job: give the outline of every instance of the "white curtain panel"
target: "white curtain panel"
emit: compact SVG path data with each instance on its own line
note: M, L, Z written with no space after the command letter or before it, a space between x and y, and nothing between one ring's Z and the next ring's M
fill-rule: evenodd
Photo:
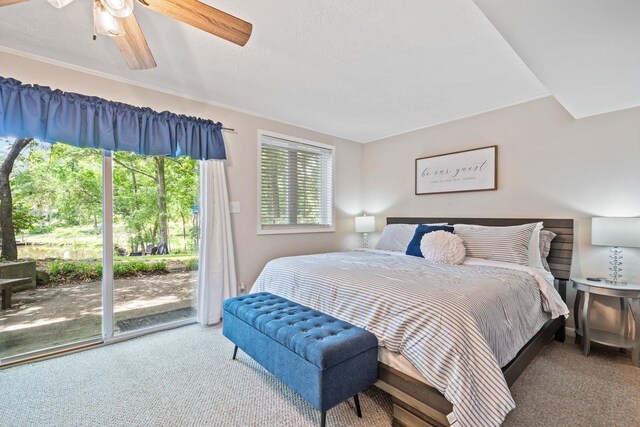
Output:
M198 287L198 322L203 325L211 325L219 322L222 317L222 305L224 300L237 295L236 275L227 186L226 182L224 162L220 160L206 160L200 162L200 215L201 219L200 242L200 253Z

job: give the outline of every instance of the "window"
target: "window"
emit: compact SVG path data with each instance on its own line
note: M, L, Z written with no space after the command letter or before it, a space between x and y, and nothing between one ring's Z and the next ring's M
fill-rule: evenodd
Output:
M258 234L334 231L333 188L333 178L334 148L326 145L278 134L259 131L259 182L260 212L258 228Z

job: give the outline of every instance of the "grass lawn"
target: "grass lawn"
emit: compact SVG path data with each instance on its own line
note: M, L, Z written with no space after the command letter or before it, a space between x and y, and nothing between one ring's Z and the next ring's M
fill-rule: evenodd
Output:
M19 240L28 244L19 248L19 259L27 258L41 260L47 258L55 258L69 260L102 259L102 230L100 225L96 228L90 225L88 226L62 227L56 228L49 232L43 233L30 233L19 236ZM169 247L174 254L164 255L162 259L181 261L186 261L195 255L185 252L185 248L190 252L192 243L189 239L185 240L181 234L174 227L170 229ZM130 252L129 241L129 234L125 229L123 224L114 224L114 243ZM115 259L130 259L130 256L116 256Z

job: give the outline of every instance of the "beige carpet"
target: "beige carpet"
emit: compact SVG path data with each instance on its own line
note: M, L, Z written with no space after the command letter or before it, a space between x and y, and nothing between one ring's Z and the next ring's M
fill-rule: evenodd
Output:
M640 426L640 368L632 366L630 354L621 353L614 349L592 343L590 356L582 357L581 346L574 344L573 338L567 338L566 343L552 342L546 346L511 388L517 407L509 416L504 425L513 427L536 426L608 426Z
M230 360L233 347L221 334L220 329L190 326L110 346L32 364L0 370L0 426L318 426L319 413L243 354L239 352L239 361ZM505 426L640 426L640 368L632 367L628 356L596 346L589 358L583 358L573 342L555 343L548 345L512 388L518 408L509 416ZM373 387L361 397L364 415L362 421L355 416L352 402L343 403L330 411L327 419L329 427L350 426L389 426L391 422L391 405L388 396Z

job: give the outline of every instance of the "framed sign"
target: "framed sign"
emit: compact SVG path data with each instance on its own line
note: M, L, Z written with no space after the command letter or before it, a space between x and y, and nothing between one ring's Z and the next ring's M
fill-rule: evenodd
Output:
M427 157L419 158L415 160L415 195L460 192L497 190L497 145Z

